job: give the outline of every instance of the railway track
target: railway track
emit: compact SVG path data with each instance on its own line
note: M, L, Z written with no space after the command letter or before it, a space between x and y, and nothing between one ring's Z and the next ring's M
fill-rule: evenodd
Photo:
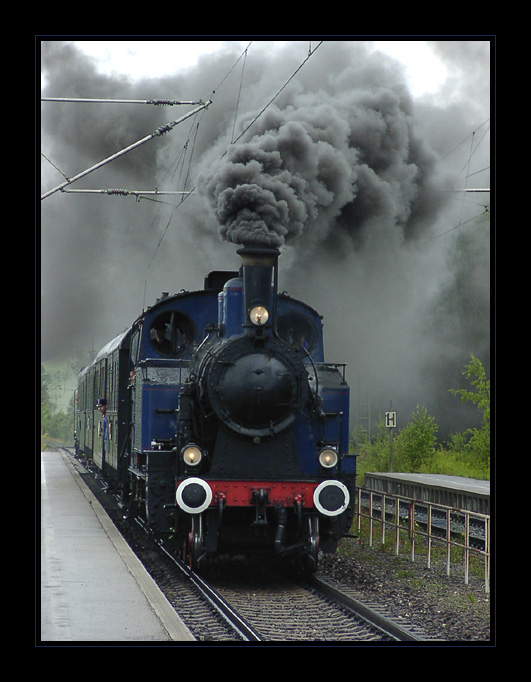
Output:
M301 581L273 562L223 558L208 566L200 576L171 554L147 532L141 523L124 518L120 507L88 471L86 477L94 491L99 490L99 497L113 520L171 603L199 641L228 641L253 642L276 641L419 641L428 639L411 626L405 627L395 621L380 608L361 602L354 596L316 576Z
M285 569L272 562L255 561L241 558L219 560L205 570L205 576L200 576L160 546L166 558L224 621L229 632L233 631L235 640L251 642L274 641L422 641L429 639L411 624L405 626L384 613L382 607L367 604L317 576L301 580L286 573Z
M236 559L218 563L207 572L209 589L215 592L238 618L238 624L243 621L251 631L249 641L420 641L426 638L419 633L403 627L376 609L359 601L331 584L318 577L303 580L290 576L283 568L275 567L274 562L256 562Z

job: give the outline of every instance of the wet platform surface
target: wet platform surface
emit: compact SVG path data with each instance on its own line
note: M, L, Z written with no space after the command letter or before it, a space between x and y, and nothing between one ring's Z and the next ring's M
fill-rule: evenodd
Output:
M41 452L41 568L40 601L41 622L36 624L36 640L41 644L59 642L192 642L194 638L127 544L92 493L81 478L77 469L80 465L72 458L59 452Z

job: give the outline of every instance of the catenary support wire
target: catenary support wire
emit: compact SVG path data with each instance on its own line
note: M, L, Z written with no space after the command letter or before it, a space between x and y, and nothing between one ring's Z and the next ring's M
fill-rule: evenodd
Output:
M122 99L99 99L95 98L91 99L87 98L41 98L42 102L78 103L82 103L125 104L145 104L159 106L190 105L199 105L205 103L201 100L189 101L185 101L165 99L136 100Z
M206 108L211 104L211 100L208 100L199 107L189 112L181 117L162 126L152 133L148 135L122 150L114 154L57 186L41 195L41 200L46 198L97 169L149 141L155 137L158 137L171 130L180 123L194 115L199 111Z

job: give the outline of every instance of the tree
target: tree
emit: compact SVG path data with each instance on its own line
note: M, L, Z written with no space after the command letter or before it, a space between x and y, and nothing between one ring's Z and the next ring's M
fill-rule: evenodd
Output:
M74 423L74 398L72 397L66 412L60 411L56 411L56 407L52 402L49 393L48 382L49 384L49 376L46 372L43 365L41 363L41 438L47 436L53 439L61 441L66 444L71 443L73 439Z
M41 433L46 433L49 423L52 411L52 407L48 389L48 377L44 369L44 367L41 363Z
M487 377L486 372L480 360L471 353L471 360L462 373L470 382L472 388L450 389L451 394L460 396L462 402L471 402L476 404L479 410L483 412L482 417L482 428L476 428L468 429L463 433L470 438L464 446L465 451L484 463L488 464L490 457L490 381Z
M438 426L433 417L428 414L426 408L417 407L410 421L402 427L393 439L393 470L404 472L418 472L423 468L428 471L434 455L437 442L436 434L438 430ZM364 444L359 464L366 471L389 471L390 463L390 433L385 424L384 417L380 415L377 425L377 433L371 443L368 442Z
M400 466L402 471L418 472L422 464L427 464L432 457L436 446L438 426L433 417L428 414L426 408L420 408L418 404L412 415L412 420L404 426L394 440L394 445L397 457L397 462Z

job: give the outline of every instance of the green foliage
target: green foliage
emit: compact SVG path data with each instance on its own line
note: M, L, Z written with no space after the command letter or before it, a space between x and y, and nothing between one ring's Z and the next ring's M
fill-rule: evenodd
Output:
M356 447L358 454L358 471L389 471L390 449L389 430L386 428L383 416L380 414L376 425L377 433L371 441L367 439L363 441L358 441Z
M74 403L72 397L66 413L61 411L55 411L55 407L50 399L48 387L49 378L43 366L41 364L41 443L46 437L60 441L65 444L71 444L73 441L74 419Z
M482 413L482 425L480 429L476 428L467 429L460 437L453 436L452 446L456 451L488 468L490 464L490 380L486 377L486 372L480 360L472 354L470 363L465 368L463 374L469 381L472 388L464 389L450 389L451 393L461 397L462 402L473 402Z
M47 431L48 426L52 411L52 407L48 389L48 378L43 366L41 364L41 434Z
M428 466L433 458L437 442L436 436L438 427L433 417L428 414L426 408L417 407L412 416L412 420L399 430L398 435L393 437L393 471L416 472L420 470L421 466ZM360 455L359 462L362 469L366 471L390 471L391 447L390 431L385 425L384 420L381 415L377 423L377 434L372 443L367 442L359 446Z
M74 429L73 420L73 412L70 405L67 413L61 412L57 412L52 415L48 423L47 434L53 439L60 440L63 444L68 445L73 443L73 433Z
M459 451L454 451L448 448L439 447L435 452L429 464L424 464L419 468L419 473L433 473L479 479L488 480L490 476L490 471L488 467L483 466L477 462L466 458L463 452Z
M482 412L482 427L466 429L463 433L453 433L443 448L437 441L438 425L425 408L418 406L413 413L410 421L393 435L393 471L409 473L436 473L482 479L490 479L490 384L482 364L474 355L462 374L470 381L471 388L451 389L452 393L461 397L462 401L475 403ZM389 471L391 458L391 442L389 430L385 425L384 418L380 415L377 425L377 435L370 441L357 434L353 450L358 453L358 463L359 483L363 486L363 474L367 471Z
M419 471L422 465L430 462L433 456L437 442L436 434L438 430L438 426L432 416L428 415L426 408L417 407L413 413L412 419L399 433L395 440L394 445L397 457L394 461L402 463L401 471Z

